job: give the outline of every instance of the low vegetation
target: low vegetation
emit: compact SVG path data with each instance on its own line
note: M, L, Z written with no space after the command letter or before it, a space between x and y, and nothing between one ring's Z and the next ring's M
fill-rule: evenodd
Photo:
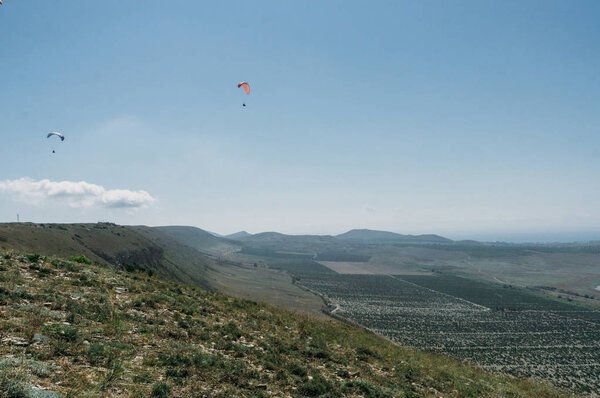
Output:
M66 258L70 261L73 261L82 264L91 264L91 260L90 260L83 255L78 255L80 256L73 256Z
M139 270L116 271L108 267L76 261L42 257L34 259L14 252L4 252L0 258L0 396L7 397L181 397L203 396L220 397L246 396L251 397L282 396L452 397L510 396L552 397L569 396L542 382L492 374L435 354L429 354L398 346L362 329L336 321L323 321L309 316L219 294L196 287L164 281Z

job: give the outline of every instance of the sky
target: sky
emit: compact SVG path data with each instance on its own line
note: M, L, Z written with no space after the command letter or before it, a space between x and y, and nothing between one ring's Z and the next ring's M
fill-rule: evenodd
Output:
M122 224L191 225L220 233L275 231L297 234L337 234L353 228L383 229L406 234L435 233L450 237L495 240L600 240L600 1L587 1L293 1L142 1L6 0L0 8L0 222L24 221L41 222L86 222L109 221ZM252 86L249 96L236 86L243 79ZM53 131L63 132L65 141L45 135Z

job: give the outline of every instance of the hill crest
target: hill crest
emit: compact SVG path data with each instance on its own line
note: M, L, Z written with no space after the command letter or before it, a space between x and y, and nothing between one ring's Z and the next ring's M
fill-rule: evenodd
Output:
M209 232L197 227L189 226L161 226L153 228L168 235L182 243L199 251L200 252L216 256L236 251L239 247L239 244L225 237L218 237Z
M157 229L145 226L123 226L110 223L82 224L53 224L9 223L0 225L0 249L9 249L39 253L63 257L83 255L96 263L119 269L129 267L149 269L167 279L207 286L205 274L212 264L212 260Z
M244 230L224 236L225 238L235 240L243 240L252 236L254 236L253 235Z
M386 231L363 229L353 229L349 231L335 236L335 238L355 243L395 244L398 243L452 243L452 240L435 234L407 235Z

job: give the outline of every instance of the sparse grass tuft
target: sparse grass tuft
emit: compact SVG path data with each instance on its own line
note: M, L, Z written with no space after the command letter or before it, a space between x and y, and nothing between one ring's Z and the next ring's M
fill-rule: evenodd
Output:
M157 383L153 385L152 390L152 396L158 398L168 398L172 396L172 389L168 384L164 383Z
M25 257L29 262L36 263L41 259L42 259L42 256L38 254L30 254L32 255L28 255Z
M76 262L80 264L88 264L88 265L92 263L91 260L90 260L83 255L79 255L81 256L72 256L67 258L67 260Z

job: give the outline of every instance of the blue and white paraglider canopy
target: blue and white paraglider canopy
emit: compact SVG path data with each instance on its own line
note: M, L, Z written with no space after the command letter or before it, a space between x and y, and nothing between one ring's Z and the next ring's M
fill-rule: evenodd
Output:
M47 135L47 138L49 138L54 135L60 138L62 142L65 138L64 135L58 132L52 132Z

